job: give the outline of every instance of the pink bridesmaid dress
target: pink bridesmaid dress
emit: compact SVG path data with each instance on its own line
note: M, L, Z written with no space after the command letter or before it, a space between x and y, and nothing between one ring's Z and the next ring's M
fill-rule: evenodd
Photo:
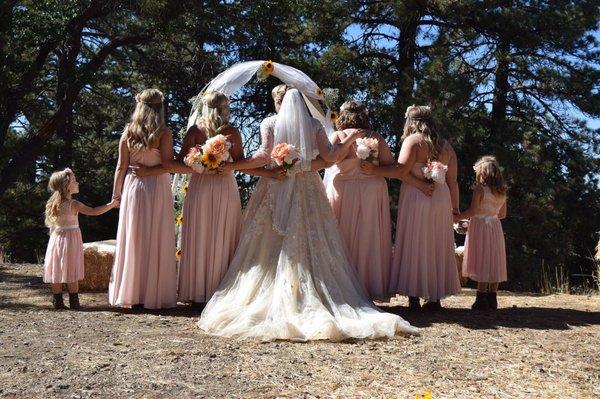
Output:
M394 293L400 293L408 296L426 298L430 301L436 301L450 295L460 292L460 283L455 259L452 208L449 186L445 183L436 185L433 195L428 197L415 187L405 183L402 184L398 204L398 213L396 231L396 238L391 269L390 291ZM423 163L415 163L411 171L414 176L423 179Z
M489 187L483 186L484 193L483 198L479 206L479 213L471 218L469 224L465 242L465 248L462 269L462 275L478 282L493 283L499 283L507 280L505 240L501 223L498 215L506 200L505 196L497 196L493 194Z
M183 210L182 241L182 250L179 277L179 300L202 303L208 301L216 290L225 274L236 249L240 233L241 203L236 180L233 173L229 171L220 175L203 173L193 173L185 199Z
M73 283L84 279L84 268L83 245L81 233L78 222L78 214L73 214L71 207L73 200L62 202L60 208L56 223L50 230L50 237L45 256L43 281L46 283Z
M171 189L170 175L167 173L155 176L136 177L129 172L125 178L121 198L115 257L109 288L109 304L116 306L129 306L141 304L148 309L170 308L176 306L177 275L175 253L174 207ZM130 150L130 163L148 166L154 166L162 163L159 149Z
M360 280L371 299L387 299L392 248L389 200L387 184L385 178L362 173L360 167L361 160L357 158L348 158L331 167L333 172L326 186L327 196L336 216L350 258L350 262L356 271Z

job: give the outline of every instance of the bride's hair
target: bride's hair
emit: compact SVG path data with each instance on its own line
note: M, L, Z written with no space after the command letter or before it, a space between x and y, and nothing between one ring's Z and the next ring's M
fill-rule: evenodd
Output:
M412 105L407 108L405 115L405 122L402 139L404 139L413 134L421 134L424 138L424 140L429 149L430 155L430 159L438 159L444 146L444 140L437 130L433 121L431 113L431 108L428 106L418 106Z
M355 100L351 100L343 103L340 109L340 114L336 121L336 125L337 129L341 130L353 128L364 129L369 129L370 127L368 116L368 111L366 107L362 102Z
M163 93L156 89L147 89L136 95L136 107L132 116L131 121L127 126L123 134L129 149L135 149L150 148L157 147L160 130L165 124L164 98Z
M285 84L280 84L273 88L271 93L275 104L280 105L281 105L284 97L287 91L293 88L292 86Z
M52 173L48 185L48 190L52 193L46 204L45 211L45 224L47 227L51 227L55 225L58 217L60 206L69 199L69 194L68 189L71 179L74 174L70 168L66 168L66 169Z
M216 91L208 93L203 96L203 101L202 114L200 119L208 137L212 137L218 134L220 130L229 124L230 109L229 108L229 99L225 94Z

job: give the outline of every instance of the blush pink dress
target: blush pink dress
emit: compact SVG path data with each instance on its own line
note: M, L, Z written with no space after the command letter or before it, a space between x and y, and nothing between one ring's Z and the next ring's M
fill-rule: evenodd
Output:
M465 248L462 269L462 275L478 282L493 283L505 282L507 279L505 241L502 227L498 214L506 200L506 196L497 196L493 194L489 187L483 186L484 194L478 210L478 214L473 216L470 220L465 242Z
M175 251L174 209L173 198L170 185L170 177L168 173L155 176L136 177L129 172L125 178L121 199L115 258L109 288L109 304L116 306L129 306L141 304L148 309L170 308L176 306L177 277ZM161 163L159 149L130 150L130 163L148 166L154 166Z
M46 283L73 283L84 279L84 268L83 245L81 233L78 222L78 214L73 214L72 207L73 200L62 202L59 210L56 225L50 228L50 237L45 256L43 281Z
M460 285L454 250L453 219L450 192L446 182L442 184L437 183L432 197L428 197L415 187L405 183L402 184L398 204L398 211L394 252L391 268L390 291L394 293L399 293L409 296L427 298L431 301L436 301L450 295L460 292ZM423 180L423 163L414 163L411 173L415 176Z
M203 173L193 173L183 207L182 246L182 251L179 275L179 301L205 302L209 300L219 285L235 252L239 237L241 214L241 203L237 185L233 172L229 171L220 175Z
M362 173L360 169L360 158L348 158L331 167L332 173L326 188L327 196L338 221L342 236L350 258L350 262L356 271L360 280L371 299L387 299L392 248L390 212L388 189L385 178Z

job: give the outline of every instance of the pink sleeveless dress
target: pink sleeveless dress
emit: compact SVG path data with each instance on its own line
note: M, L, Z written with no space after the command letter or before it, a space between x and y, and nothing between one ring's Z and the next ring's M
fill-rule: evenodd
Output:
M337 218L343 238L347 248L351 263L371 299L387 299L388 295L389 277L392 248L389 198L386 178L363 174L360 169L360 158L348 158L331 167L332 171L332 176L326 187L327 196Z
M225 172L221 175L193 173L183 207L182 242L182 251L179 275L179 301L204 302L208 301L219 285L235 252L239 237L241 214L241 203L236 180L232 172Z
M136 177L129 172L125 178L121 199L115 258L109 288L109 304L116 306L128 306L140 304L149 309L167 308L176 306L176 289L177 281L173 199L170 184L170 177L168 173L155 176ZM152 166L161 164L159 149L130 150L130 163Z
M462 269L463 276L468 277L477 282L494 283L502 282L507 280L505 241L502 226L498 214L507 199L503 196L497 196L492 193L489 187L484 187L484 195L477 215L472 217L470 221L465 241L465 248Z
M435 301L460 292L460 283L455 259L452 209L449 186L445 183L436 185L433 195L428 197L415 187L408 184L402 184L398 204L398 211L394 252L391 267L390 289L391 293L399 293L409 296L425 298ZM426 166L422 163L415 163L411 172L414 176L423 179L422 167Z
M50 228L50 237L45 256L43 281L46 283L72 283L84 279L84 268L83 245L81 233L78 222L78 214L73 214L71 207L73 200L63 202L60 207L56 225Z

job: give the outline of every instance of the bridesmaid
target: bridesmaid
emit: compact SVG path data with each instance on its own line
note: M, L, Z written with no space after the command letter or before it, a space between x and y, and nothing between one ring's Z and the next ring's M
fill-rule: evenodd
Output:
M241 203L237 185L233 172L219 169L215 172L204 169L204 173L193 173L183 207L182 250L179 277L179 300L184 302L203 303L207 302L220 284L237 246L239 237L241 214ZM219 92L205 94L203 101L202 114L197 123L188 129L178 158L181 162L191 147L204 144L206 140L219 134L223 134L232 145L229 151L233 161L243 158L243 151L240 132L229 123L229 102L227 96Z
M162 155L172 153L172 136L165 124L165 114L162 93L155 89L147 89L136 96L136 107L130 123L126 126L119 143L119 156L114 179L113 199L121 201L115 257L109 288L109 303L114 306L155 309L176 307L176 276L173 198L171 192L169 175L164 173L145 177L133 175L131 165L153 166L160 164Z
M337 218L349 255L351 263L357 272L359 278L371 299L388 299L389 270L391 260L392 246L389 199L387 183L384 177L362 173L355 145L332 168L332 174L326 187L327 196ZM359 129L363 138L373 138L378 140L378 164L384 166L395 164L395 160L383 136L371 130L369 125L367 108L360 101L347 101L340 107L340 115L336 123L338 131L334 133L333 144L337 144L351 132Z
M419 297L428 299L423 308L436 311L441 308L440 299L460 292L460 283L454 254L453 213L458 213L457 161L455 152L449 142L443 139L434 127L430 108L425 106L412 106L407 109L403 137L403 141L397 165L390 167L377 167L363 162L363 170L382 176L401 179L410 184L402 184L398 206L396 234L390 279L390 292L409 295L409 307L414 310L421 308ZM422 169L428 161L434 160L448 166L444 184L436 183L432 196L416 184L424 179Z

